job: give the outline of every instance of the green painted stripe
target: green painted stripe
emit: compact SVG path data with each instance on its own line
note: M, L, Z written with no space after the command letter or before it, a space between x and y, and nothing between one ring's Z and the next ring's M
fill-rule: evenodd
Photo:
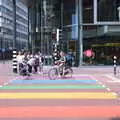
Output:
M10 86L4 86L0 87L0 89L3 89L1 90L6 89L10 89L8 90L13 89L101 89L106 88L100 85L55 85L41 86L43 85L39 86L12 86L8 85Z

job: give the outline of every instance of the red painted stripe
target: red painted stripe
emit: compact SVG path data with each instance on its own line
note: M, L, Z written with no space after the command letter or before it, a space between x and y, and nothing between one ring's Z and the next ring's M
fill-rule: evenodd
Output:
M76 107L72 106L66 107L62 106L54 107L27 107L23 106L25 107L0 107L0 118L34 118L32 117L37 118L39 117L44 118L75 118L79 117L90 118L96 118L101 117L102 119L102 117L106 118L111 117L120 117L120 106L98 106L100 107L94 106L82 106Z

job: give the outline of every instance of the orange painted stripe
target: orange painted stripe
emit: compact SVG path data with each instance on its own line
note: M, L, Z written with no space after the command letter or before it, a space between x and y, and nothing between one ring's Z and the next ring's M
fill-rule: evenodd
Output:
M81 106L77 107L73 106L66 107L62 106L44 107L27 107L23 106L25 107L0 107L0 118L59 118L57 117L62 118L70 118L70 117L75 118L79 117L90 118L90 117L92 118L105 117L103 118L107 117L105 118L112 117L120 117L120 106L110 106L112 107L108 106Z

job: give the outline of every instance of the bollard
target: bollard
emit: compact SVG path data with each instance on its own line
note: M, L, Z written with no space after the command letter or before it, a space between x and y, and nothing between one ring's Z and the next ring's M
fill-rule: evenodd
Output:
M13 72L16 73L17 73L17 51L15 50L13 50L13 62L12 60L13 64L12 68L13 66Z
M117 57L115 56L113 57L114 61L114 75L116 75L116 63Z

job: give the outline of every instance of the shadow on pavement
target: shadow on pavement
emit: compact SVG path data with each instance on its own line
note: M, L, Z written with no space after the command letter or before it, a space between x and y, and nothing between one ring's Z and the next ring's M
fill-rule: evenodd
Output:
M109 120L120 120L120 116L119 118L115 117L117 118L112 118Z

